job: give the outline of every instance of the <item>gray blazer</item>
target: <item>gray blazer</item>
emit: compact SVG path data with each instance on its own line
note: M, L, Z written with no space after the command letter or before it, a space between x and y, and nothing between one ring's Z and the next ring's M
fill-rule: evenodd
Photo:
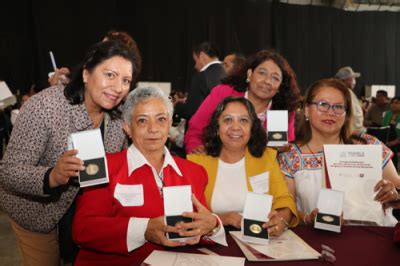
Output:
M84 104L72 105L68 103L63 91L63 87L57 86L47 89L31 97L21 110L13 129L10 141L3 160L0 164L0 205L16 223L28 230L38 232L47 233L54 229L73 201L80 189L75 182L66 185L61 188L59 193L55 193L51 195L45 195L43 189L43 181L46 171L55 166L57 160L67 149L67 143L68 137L71 133L85 130L92 129L92 124ZM122 120L118 119L110 120L107 125L104 141L106 152L118 152L127 146L127 139L122 129Z

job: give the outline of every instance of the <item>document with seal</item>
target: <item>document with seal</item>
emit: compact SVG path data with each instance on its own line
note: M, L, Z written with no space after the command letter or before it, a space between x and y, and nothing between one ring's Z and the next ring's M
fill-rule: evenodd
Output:
M77 157L84 161L85 170L79 172L79 179L80 187L84 187L107 183L109 182L108 170L104 147L100 129L95 129L91 130L83 131L73 133L69 136L68 145L68 149L74 149L78 150Z
M261 226L268 221L267 217L271 210L272 206L272 201L273 197L271 195L252 192L248 192L246 199L243 213L242 226L241 232L244 240L250 242L263 244L268 243L268 238L269 238L267 229Z
M291 230L285 230L280 237L271 237L268 244L247 243L243 238L240 231L230 231L230 233L241 250L249 261L283 261L306 260L317 260L321 255Z
M344 193L341 191L330 189L321 188L319 195L317 206L319 212L316 217L314 223L314 227L320 229L332 231L340 233L341 229L341 216L343 209Z
M192 193L191 186L189 185L185 185L181 186L171 186L163 188L164 207L165 223L167 225L174 226L179 223L183 223L192 222L192 218L183 217L182 214L184 212L193 212L193 205L191 197ZM173 240L189 239L187 237L182 237L175 233L167 233L167 238Z
M288 143L288 111L286 110L268 110L267 115L267 139L268 141L267 146L282 146Z
M393 216L388 213L385 214L380 203L374 200L375 193L373 188L382 177L382 145L324 145L324 150L327 170L332 189L338 190L344 192L344 200L343 209L344 219L356 224L365 224L365 222L378 225L393 226Z

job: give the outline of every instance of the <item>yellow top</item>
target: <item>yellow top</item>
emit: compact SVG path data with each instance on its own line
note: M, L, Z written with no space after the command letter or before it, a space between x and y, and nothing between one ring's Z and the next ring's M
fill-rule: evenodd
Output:
M299 218L298 216L295 202L291 194L289 193L287 185L276 158L277 152L275 149L267 148L266 149L262 157L258 158L254 157L246 149L245 158L245 168L247 187L249 191L253 191L250 181L250 177L269 171L269 194L273 196L273 202L272 209L274 210L286 207L290 209L294 216L290 223L290 226L296 226L299 222ZM206 170L208 174L208 183L205 192L206 200L211 209L212 197L218 170L218 163L219 157L214 157L206 155L193 155L187 155L187 159L203 166Z

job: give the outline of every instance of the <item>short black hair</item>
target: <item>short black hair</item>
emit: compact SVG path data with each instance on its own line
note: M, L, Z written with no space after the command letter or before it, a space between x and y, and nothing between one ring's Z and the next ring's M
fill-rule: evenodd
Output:
M215 157L219 157L222 147L222 143L219 134L219 127L218 120L223 111L225 110L228 104L236 102L241 104L246 107L250 117L252 123L249 142L247 144L249 151L251 155L258 158L262 156L264 152L267 142L266 133L259 120L252 103L248 100L242 97L228 97L220 102L218 106L214 112L208 125L204 130L203 141L205 145L205 149L207 154Z
M379 94L381 94L387 98L388 96L388 95L387 91L383 90L378 90L376 93L377 96L379 92Z
M219 50L215 44L210 42L203 42L199 44L195 46L194 46L192 50L195 55L199 55L201 51L202 52L203 52L212 58L216 57L218 58L220 57L220 53Z

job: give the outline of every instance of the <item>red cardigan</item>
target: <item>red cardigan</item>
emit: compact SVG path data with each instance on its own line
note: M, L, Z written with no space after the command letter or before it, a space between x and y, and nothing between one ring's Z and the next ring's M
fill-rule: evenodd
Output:
M127 150L117 153L107 155L110 182L108 184L91 187L84 189L82 194L78 196L75 216L73 223L73 239L81 248L74 265L138 265L155 249L163 249L163 247L149 242L131 252L127 251L127 230L130 217L152 218L164 215L163 200L160 195L150 167L145 165L135 170L128 177ZM180 158L173 157L183 176L178 175L170 165L163 169L165 186L192 185L192 191L203 205L207 206L204 193L208 178L204 168L194 163ZM144 198L144 206L124 207L113 197L115 188L117 183L122 184L143 184Z

